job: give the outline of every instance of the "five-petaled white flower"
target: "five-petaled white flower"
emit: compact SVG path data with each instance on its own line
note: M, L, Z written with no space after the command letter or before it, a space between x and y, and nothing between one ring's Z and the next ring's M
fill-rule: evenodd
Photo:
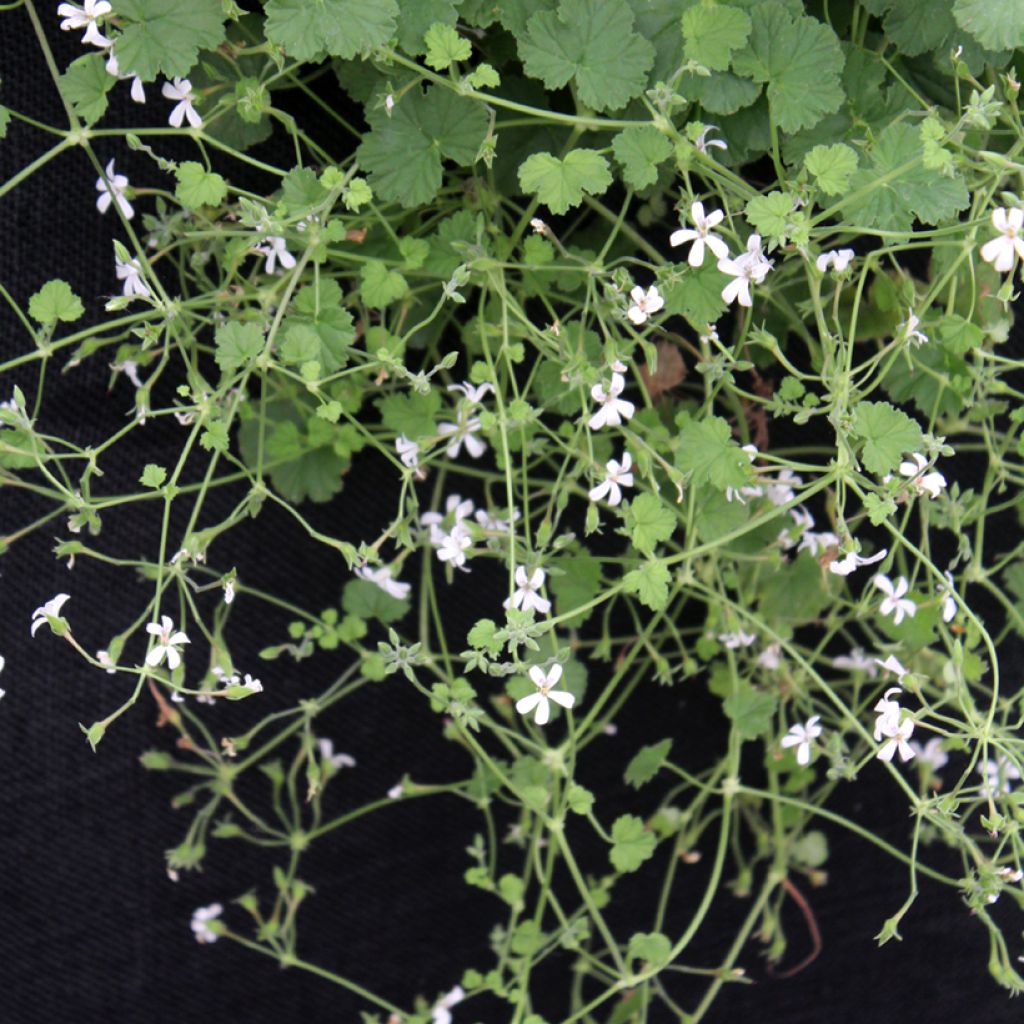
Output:
M625 386L625 379L621 373L613 371L610 383L606 390L604 384L595 384L591 390L592 398L600 404L600 409L590 418L588 426L592 430L597 430L603 427L621 425L622 421L631 419L636 409L633 403L619 397Z
M332 740L328 738L321 738L317 740L318 750L323 761L332 769L336 770L345 767L356 767L356 761L351 755L344 753L335 754Z
M204 944L216 942L219 935L209 927L209 922L218 919L224 910L219 902L196 909L193 913L191 921L191 928L198 942Z
M463 567L467 559L466 551L472 545L472 539L463 527L457 527L450 533L442 535L437 547L437 558L443 562L449 562L457 567Z
M550 713L549 700L553 701L566 709L572 709L576 699L571 693L553 689L561 679L563 670L561 664L555 663L546 672L539 666L532 666L529 671L529 676L537 688L537 692L529 694L516 702L516 711L525 716L535 709L534 723L543 727L549 721Z
M407 599L411 590L411 583L394 580L391 568L387 566L372 568L367 565L354 570L356 576L374 584L391 596L399 600Z
M796 755L797 763L805 767L810 761L812 742L822 734L822 727L818 724L821 716L815 715L802 724L794 724L780 742L783 748L797 747Z
M876 563L885 558L888 553L888 549L884 549L872 556L862 557L853 551L847 552L842 558L831 561L828 567L830 572L836 575L845 576L849 575L860 567Z
M456 532L466 533L467 529L463 521L474 513L474 503L469 499L463 500L459 494L452 494L446 499L445 512L431 511L422 514L420 518L420 524L428 528L430 543L435 546L440 545L445 537L445 531L441 529L441 525L449 516L454 522L454 528Z
M119 80L132 79L130 94L133 101L143 105L146 101L144 83L140 77L131 72L121 74L117 58L111 49L105 65L106 72Z
M705 215L703 203L696 200L691 206L691 219L695 228L681 228L672 233L669 239L670 245L674 247L692 240L692 244L688 257L688 263L693 267L703 266L706 246L718 260L725 260L729 255L728 246L722 238L711 230L724 220L725 215L722 210L716 210Z
M909 716L901 718L894 716L887 716L876 729L886 741L877 752L876 757L883 761L891 761L894 755L898 751L902 761L907 762L915 756L915 752L908 741L913 733L915 724L913 718Z
M451 440L446 449L448 457L454 459L459 457L463 443L469 455L475 459L480 458L487 449L486 443L475 435L480 429L480 419L474 416L468 416L464 407L460 407L457 413L457 419L456 423L448 422L442 422L438 424L438 434L443 437L450 437Z
M254 250L266 257L265 266L266 273L271 274L275 273L277 263L280 263L282 270L293 268L296 264L296 257L289 252L286 246L286 240L280 236L268 236L262 241L266 244L256 245Z
M448 385L447 391L457 391L463 394L466 400L470 404L480 404L486 394L494 392L493 384L486 382L476 386L467 381L461 383Z
M542 615L549 614L551 607L551 602L539 593L546 580L546 573L542 568L538 567L528 576L525 566L519 565L515 571L514 578L516 589L511 596L502 603L504 608L520 609L524 612L532 608Z
M912 344L916 347L929 342L928 336L918 329L920 324L919 318L910 310L908 310L908 318L897 326L897 337Z
M403 465L410 469L418 469L419 465L419 456L420 448L418 443L410 440L404 435L399 435L395 441L395 446L400 459Z
M991 213L991 223L1000 234L983 245L981 249L982 259L992 264L996 272L1003 273L1011 270L1016 255L1024 259L1024 239L1021 235L1024 224L1024 210L1017 208L1006 209L1000 206Z
M933 773L941 770L949 761L948 755L942 747L942 741L940 737L932 737L923 745L916 741L911 740L909 744L920 764L928 765Z
M621 463L614 459L610 459L606 464L604 480L589 490L588 496L591 501L599 501L607 495L609 506L616 506L622 501L622 494L621 487L633 487L632 459L628 450L624 455Z
M438 1002L431 1012L431 1024L451 1024L452 1020L451 1008L465 999L465 993L460 985L457 985Z
M747 251L735 259L721 258L718 262L718 269L734 278L722 290L722 299L727 303L738 301L741 306L752 307L751 284L761 284L773 266L773 262L764 256L761 249L761 235L754 233L747 240Z
M916 612L916 603L905 596L910 588L906 577L900 576L894 585L884 574L877 574L872 580L873 585L879 589L886 595L881 604L879 610L884 617L892 613L894 625L899 625L905 617L913 617Z
M115 160L111 159L106 166L105 175L97 179L95 188L101 194L97 197L96 204L97 208L101 214L108 210L112 202L116 202L119 209L126 219L131 219L134 214L134 209L124 194L129 185L129 179L124 175L115 173Z
M630 293L631 304L627 311L627 316L633 324L639 326L646 322L649 316L661 310L664 306L664 300L656 286L652 285L646 291L639 285L633 288Z
M177 101L168 118L169 123L172 127L180 128L185 117L193 129L202 128L203 120L193 105L195 100L190 80L175 77L172 82L165 82L162 87L162 94L166 99Z
M30 633L33 638L40 626L47 623L48 619L55 619L59 617L61 608L71 596L65 593L60 593L33 611Z
M854 258L856 253L850 247L821 253L816 259L815 264L818 271L823 274L827 272L830 266L838 273L843 272Z
M148 287L142 277L142 268L137 258L131 258L125 261L115 255L115 271L117 279L123 282L123 295L147 297L151 294Z
M694 141L693 146L700 152L706 154L709 148L719 148L723 150L728 150L727 142L719 139L708 139L707 136L712 132L717 132L719 129L714 125L709 125L704 127L700 134Z
M183 631L175 631L172 619L166 615L162 615L160 623L152 622L146 625L146 632L158 638L158 643L147 653L146 664L156 666L166 657L168 668L173 671L181 664L180 646L189 643L189 639Z
M922 453L913 453L909 460L899 463L899 473L910 480L910 486L919 494L927 494L934 499L946 486L946 480L942 473L935 471L926 474L924 471L928 464L927 458Z
M60 3L56 12L64 19L60 26L63 31L85 28L81 43L103 48L111 46L113 42L99 31L98 19L112 12L112 5L106 0L84 0L82 7L78 7L70 3Z

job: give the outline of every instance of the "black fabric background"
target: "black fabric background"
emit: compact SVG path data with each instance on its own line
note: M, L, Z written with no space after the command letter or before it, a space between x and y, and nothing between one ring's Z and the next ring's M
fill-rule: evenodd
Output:
M141 770L136 760L141 750L170 742L154 729L155 709L147 697L111 731L94 755L76 726L100 718L124 700L124 684L82 667L73 653L44 629L34 642L27 634L31 610L61 589L73 594L65 611L80 641L96 650L131 619L144 592L129 575L82 562L71 572L51 557L52 544L68 535L58 519L0 558L0 651L7 659L0 715L0 1024L236 1022L356 1022L360 1003L329 984L223 942L201 948L188 930L192 908L269 885L270 858L234 844L214 843L204 871L172 883L164 873L163 852L181 841L189 811L171 809L175 780ZM481 824L466 804L438 798L397 805L315 845L301 873L318 891L304 911L300 953L404 1004L418 991L432 996L454 984L467 965L487 970L486 933L501 917L498 905L461 884L465 847ZM904 942L877 949L871 937L906 898L907 871L846 834L831 828L830 884L808 894L825 943L819 959L795 978L772 981L753 947L741 960L758 984L726 991L707 1020L822 1021L1018 1021L1021 1010L987 977L987 937L950 891L923 884L922 899L903 921ZM47 278L61 275L82 295L92 318L116 289L111 242L119 225L95 211L94 173L82 152L68 152L0 203L0 280L22 303ZM360 766L333 787L335 809L380 796L406 769L423 782L458 777L468 762L440 738L440 723L409 689L397 683L366 691L320 725ZM251 527L215 549L218 567L238 564L242 578L315 607L335 603L346 574L342 562L300 543L290 523L270 506ZM655 688L590 766L592 780L622 802L621 767L659 720L698 764L713 751L714 731L703 724L713 709L693 690ZM82 441L107 437L132 411L132 389L122 377L113 387L102 359L50 378L44 429ZM237 660L266 684L260 709L286 706L334 678L344 661L259 664L255 651L283 637L284 619L244 612L241 602L232 635ZM6 55L0 101L56 125L64 121L24 13L0 15L0 51ZM365 539L393 506L393 474L364 459L336 501L312 511L313 520L353 540ZM910 828L903 804L878 771L841 794L842 807L902 846ZM132 483L146 462L169 464L181 434L174 424L151 422L123 448L124 479L108 479L111 492ZM155 558L156 535L146 515L108 516L99 546ZM495 597L486 574L473 573L447 596L453 632L462 632ZM0 179L4 180L47 147L45 136L15 122L0 147ZM741 900L704 927L689 959L713 965L727 947ZM169 108L152 86L146 109L131 105L125 83L113 92L114 123L160 122ZM159 180L150 162L111 138L95 145L137 184ZM0 528L6 533L42 510L24 494L0 494ZM646 929L656 894L631 881L635 917L614 920L621 934ZM46 6L40 11L62 67L83 51ZM0 309L0 353L21 352L28 341L9 309ZM789 964L810 948L799 915L789 906ZM455 1012L456 1022L504 1020L499 1007L481 1005ZM699 867L671 915L680 923L698 897ZM13 385L34 386L34 373L17 373L0 382L0 399ZM246 709L236 704L220 715L234 732Z

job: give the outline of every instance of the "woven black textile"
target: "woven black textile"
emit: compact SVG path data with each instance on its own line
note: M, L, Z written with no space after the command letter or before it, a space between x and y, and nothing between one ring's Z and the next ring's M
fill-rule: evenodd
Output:
M88 670L46 629L29 641L30 611L60 590L73 594L66 612L81 640L95 650L132 619L144 590L127 575L87 562L70 571L50 555L55 539L68 537L62 520L54 520L0 559L0 651L7 659L0 715L0 1024L175 1024L204 1020L253 1024L357 1024L357 1000L330 984L224 942L201 948L188 930L192 908L238 895L255 884L266 897L272 858L239 844L214 843L204 871L172 883L163 870L163 852L180 841L190 811L171 808L176 781L137 766L140 751L170 742L154 728L155 709L146 695L92 754L78 729L119 705L124 684ZM466 803L434 799L399 805L313 846L301 873L317 890L303 912L300 953L400 1003L452 987L465 966L489 967L486 933L500 917L496 903L461 884L466 847L481 824ZM986 932L970 920L952 892L929 886L903 923L906 940L877 951L871 937L907 896L907 871L844 833L831 830L830 884L808 895L825 945L817 962L790 980L771 980L754 951L742 959L756 985L726 990L708 1020L902 1022L909 1015L934 1022L1017 1021L1021 1011L986 976ZM22 302L52 275L68 279L94 317L115 287L111 241L119 226L95 211L94 173L82 152L68 151L1 202L0 282ZM335 809L378 797L407 770L423 781L459 778L468 762L439 737L439 721L410 690L399 683L367 691L320 724L360 764L334 792ZM270 508L217 552L219 563L244 565L245 580L317 607L335 603L345 575L342 563L299 543L288 520ZM105 438L132 413L133 391L123 377L112 387L105 361L92 359L47 381L44 429L81 440ZM713 751L699 696L676 689L655 691L607 743L607 768L596 767L593 782L621 798L621 764L651 735L649 722L660 716L698 763ZM284 706L326 684L344 665L322 657L298 666L258 664L255 651L283 636L283 618L248 614L231 636L240 662L265 680L259 711ZM5 63L0 101L54 125L64 122L24 12L0 15ZM312 510L313 519L353 540L369 536L393 505L394 473L364 460L333 504ZM181 433L174 423L150 422L121 452L124 477L105 481L110 491L131 487L145 463L169 464ZM847 809L902 846L910 826L901 801L867 780L842 796ZM52 144L44 134L14 122L0 148L0 178L5 180ZM155 557L156 536L148 515L110 516L117 552ZM485 575L472 574L446 597L455 635L478 616ZM708 923L693 948L693 959L712 964L724 953L741 904ZM123 84L113 92L113 123L161 122L168 106L151 86L147 108L132 106ZM153 179L152 165L117 139L104 139L96 150L135 180ZM6 532L45 510L27 494L4 492L0 500L0 530ZM51 4L40 12L62 67L82 52L74 35L60 34ZM615 918L620 935L646 929L655 893L633 884L637 919ZM0 350L5 356L25 346L25 334L7 307L0 305ZM789 906L790 964L810 949L799 913ZM456 1022L507 1020L507 1014L482 1004L474 1013L456 1011ZM12 383L35 387L35 370L0 381L0 398L8 397ZM694 905L701 877L680 894L678 921Z

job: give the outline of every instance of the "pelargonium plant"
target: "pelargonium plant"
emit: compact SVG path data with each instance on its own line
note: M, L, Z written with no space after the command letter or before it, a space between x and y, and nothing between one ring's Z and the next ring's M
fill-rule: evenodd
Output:
M999 657L1024 629L1022 366L1007 344L1024 241L1024 132L1016 67L1024 26L1011 0L914 1L686 0L265 0L246 11L230 0L88 0L51 7L21 0L0 17L53 75L67 113L62 125L0 107L0 134L34 130L51 148L0 186L2 198L71 150L95 181L95 215L110 225L112 299L78 295L57 275L29 294L0 290L22 327L0 368L20 375L0 409L0 486L30 488L51 506L41 521L6 528L8 548L42 524L64 524L55 557L75 562L66 591L20 611L37 644L67 642L96 675L98 715L81 728L100 757L104 735L151 700L178 737L142 754L147 769L180 774L198 811L166 862L183 884L219 844L258 843L267 855L267 879L224 878L222 901L196 910L191 927L200 943L234 941L347 990L368 1021L699 1021L758 954L780 963L788 948L781 910L827 880L828 837L845 829L889 855L907 890L876 938L897 939L924 877L964 905L965 927L988 930L995 982L1020 992L1024 740L1018 667ZM490 895L491 946L409 1006L319 965L302 949L302 904L316 898L302 856L407 799L457 794L479 812L464 881ZM407 775L361 809L336 798L354 760L317 726L322 712L365 689L381 701L393 687L412 690L437 714L437 739L463 751L468 769L454 780ZM237 649L228 624L282 602L218 555L226 534L271 506L283 509L292 528L279 544L317 547L336 569L341 602L328 609L287 604L291 625L265 649ZM710 695L718 758L694 764L685 737L693 722L658 717L618 769L630 787L625 806L585 783L616 722L667 686ZM89 447L47 432L47 372L104 359L135 404L125 428ZM311 522L316 503L345 510L347 477L374 458L400 487L389 520L352 543ZM147 582L136 616L95 637L76 630L75 583L96 559ZM127 457L126 440L172 417L181 436L176 459L133 468L142 490L112 491L102 471ZM907 810L899 841L883 838L834 802L851 787L899 793ZM740 896L744 907L725 957L709 962L699 943L712 907ZM260 714L317 657L341 667L333 685ZM139 503L153 515L155 544L143 554L118 549L118 515ZM482 596L470 630L453 632L446 608L467 573ZM82 56L58 68L41 26L50 18L81 38ZM632 908L634 931L618 926L631 875L653 876L660 899ZM108 124L109 96L129 92L158 126ZM204 720L210 703L239 702L234 733L218 737ZM210 497L225 490L239 498L227 517L210 515ZM666 912L679 885L692 891L685 918ZM307 124L287 106L298 96L318 116ZM128 151L148 160L146 173L124 173Z

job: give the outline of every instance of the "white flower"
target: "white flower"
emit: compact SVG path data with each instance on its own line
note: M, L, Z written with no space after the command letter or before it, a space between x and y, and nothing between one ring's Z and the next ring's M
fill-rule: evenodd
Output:
M952 574L948 571L943 573L947 582L945 586L940 586L940 592L944 595L942 601L942 618L944 622L949 623L954 619L957 613L958 607L956 599L953 593L955 585Z
M104 667L106 674L116 674L116 668L112 659L107 650L98 650L96 653L96 658Z
M774 506L779 507L791 503L795 498L794 486L802 486L804 480L789 469L781 469L775 482L766 484L765 491L767 498Z
M725 215L722 210L717 210L705 215L702 201L695 201L691 206L691 219L695 228L681 228L672 233L669 239L670 245L674 247L692 240L692 244L688 257L688 263L693 267L700 267L704 261L706 246L718 260L727 259L729 252L725 241L711 230L723 221Z
M888 553L888 549L884 549L872 556L863 557L852 551L848 552L840 559L835 560L829 563L829 571L836 575L847 576L860 567L876 563L885 558Z
M354 570L356 576L374 584L391 596L399 600L407 599L411 590L411 584L407 582L401 582L393 578L391 568L386 566L377 568L372 568L367 565Z
M137 258L131 258L126 261L115 255L115 271L117 279L123 282L123 295L149 297L150 292L142 277L142 268Z
M976 769L985 779L982 789L984 793L1011 793L1011 783L1021 779L1020 769L1004 755L999 754L995 759L987 759L983 764L979 764Z
M451 1024L452 1019L451 1008L465 999L465 993L461 986L457 985L437 1003L431 1012L431 1024Z
M624 389L626 381L620 372L613 372L610 383L607 389L601 384L595 384L591 390L592 398L602 406L590 419L588 425L591 430L598 430L605 426L620 426L622 421L631 419L635 411L633 403L619 397Z
M443 562L449 562L458 568L464 566L467 559L466 551L472 545L472 539L464 528L457 527L451 533L442 534L440 542L437 547L437 558Z
M734 632L728 632L719 634L717 638L727 649L734 650L751 646L758 640L757 634L747 633L742 630Z
M265 266L265 273L274 274L278 261L283 269L292 269L296 264L296 258L286 249L286 240L280 236L268 236L263 240L265 244L256 246L255 250L266 257Z
M798 764L805 766L810 762L812 741L822 734L822 728L819 724L820 716L814 715L803 724L794 724L781 741L781 746L785 748L797 746L796 757Z
M156 666L166 657L168 668L173 671L181 664L180 646L189 643L189 639L183 631L175 631L173 622L169 616L163 615L160 623L152 622L146 625L146 632L158 638L158 643L147 653L146 664Z
M941 770L949 761L948 755L942 747L940 737L932 737L923 745L916 741L910 741L910 746L920 763L927 764L935 772Z
M549 699L567 709L571 709L575 702L575 697L570 692L554 690L562 675L562 666L555 662L546 673L538 666L532 666L529 671L530 678L538 689L538 692L532 693L518 700L515 706L518 713L525 715L536 709L534 720L537 725L543 726L549 721L550 713Z
M727 487L725 493L726 500L730 502L736 500L745 505L745 497L761 497L764 493L764 488L756 484L739 488ZM747 455L750 463L754 462L759 453L755 444L748 444L741 447Z
M723 140L707 138L708 133L719 130L716 125L707 125L694 142L694 146L700 153L706 153L709 148L719 148L723 150L727 150L728 146Z
M165 82L162 87L162 95L167 99L177 101L168 118L169 124L173 127L178 128L182 126L183 119L187 118L190 125L195 129L202 128L203 120L194 107L194 97L190 80L175 77L172 82Z
M385 97L384 104L387 115L390 117L393 111L395 104L395 99L393 93L389 92Z
M649 316L661 310L664 306L664 301L657 287L652 285L646 291L640 286L636 286L631 290L630 295L632 302L627 311L627 316L633 324L639 326L646 322Z
M223 911L221 903L215 903L208 906L196 909L193 913L191 921L191 928L198 942L205 944L216 942L219 934L210 929L208 922L219 918Z
M97 208L101 214L106 212L114 200L119 209L126 219L131 219L135 213L131 204L124 195L125 190L129 187L129 179L124 175L115 173L115 160L111 159L106 166L104 176L97 179L95 188L101 194L97 197L96 204Z
M250 673L245 673L243 680L239 683L237 677L234 677L234 681L233 685L240 685L246 689L256 693L263 692L263 687L260 680L252 677Z
M419 468L419 458L420 448L418 443L410 440L404 435L399 435L395 441L395 446L401 461L407 468L415 470Z
M854 647L848 655L835 656L832 661L833 667L850 671L863 671L870 680L877 677L878 671L872 659L868 657L865 651L859 647Z
M458 458L464 443L468 453L474 459L480 458L487 449L486 443L475 435L480 428L479 418L467 416L464 407L458 410L456 423L444 422L438 424L438 434L443 437L448 436L452 438L446 450L447 456L453 459Z
M235 581L233 578L226 581L223 586L224 591L223 598L225 604L230 605L235 598Z
M475 386L468 382L464 382L460 384L453 384L448 386L448 391L457 391L463 394L468 403L473 404L480 404L487 393L494 393L494 386L489 382L485 382L481 385Z
M839 540L836 534L830 531L818 532L804 531L797 549L798 552L808 550L815 558L820 554L838 546Z
M922 453L912 453L910 461L905 461L899 464L899 473L910 480L910 486L919 494L927 494L934 499L946 486L945 477L937 470L927 474L923 472L929 462Z
M910 599L905 597L909 589L908 581L902 576L897 579L895 586L884 574L879 574L872 578L873 585L882 591L886 595L881 604L879 610L883 617L892 613L894 625L899 625L905 617L913 617L916 612L916 604Z
M47 624L48 620L59 618L61 609L70 596L65 593L60 593L33 611L30 633L33 637L40 626Z
M752 307L752 299L750 290L751 284L759 284L763 282L767 274L772 268L773 262L765 258L761 250L761 238L759 234L752 234L748 239L746 252L735 259L724 258L718 259L718 269L735 278L722 289L722 299L727 303L738 301L741 306Z
M513 508L511 520L499 519L496 514L484 509L478 509L474 514L474 518L483 530L490 533L508 534L511 529L511 524L517 522L521 517L521 513L518 508Z
M333 769L339 769L343 767L356 767L356 761L352 756L345 753L341 753L335 754L332 740L328 738L322 738L317 740L317 746L321 757L326 764Z
M123 373L128 378L130 382L137 390L144 386L138 374L138 364L132 360L126 360L122 362L109 364L111 370L117 373ZM81 527L72 531L73 532L79 532Z
M453 494L446 498L445 513L431 511L422 514L420 518L420 524L429 528L429 538L432 545L437 546L441 544L446 534L441 528L441 524L448 518L452 519L456 528L466 534L466 528L462 525L464 520L474 513L474 503L469 499L464 500L457 494Z
M909 745L909 740L914 730L914 719L908 716L901 719L887 716L875 732L880 731L886 742L881 746L876 755L879 760L890 762L897 750L902 761L907 762L915 756L915 750Z
M632 461L630 453L626 451L620 464L616 459L611 459L606 463L604 480L588 491L589 500L597 502L608 495L608 505L617 506L622 500L622 487L633 487Z
M541 567L535 568L532 574L528 575L525 566L520 565L515 569L514 580L517 588L510 597L504 601L503 606L506 610L510 608L526 611L532 608L542 615L549 614L551 607L551 602L540 594L546 579L546 572Z
M904 667L894 655L888 655L885 660L878 659L874 659L875 663L883 669L896 675L899 683L902 683L903 678L909 674L909 670Z
M529 221L531 229L534 233L543 235L548 231L548 227L542 219L535 217Z
M826 273L830 265L838 274L845 270L855 256L854 249L844 248L839 250L833 250L820 254L817 258L815 264L819 272Z
M65 31L85 28L81 42L103 48L113 45L111 41L99 31L98 19L112 12L111 4L105 0L85 0L81 8L69 3L60 3L56 13L63 18L60 27Z
M104 69L112 76L122 81L131 78L132 82L130 93L132 100L137 103L144 104L146 100L143 80L138 76L132 73L121 74L117 58L111 49Z
M773 671L779 668L782 662L781 651L781 644L777 642L767 645L756 659L756 664L760 667L768 670Z
M1024 210L1017 208L1006 209L1000 206L991 213L991 223L1000 234L983 245L981 249L982 259L992 264L996 272L1003 273L1011 270L1016 255L1024 259L1024 240L1021 236L1021 232L1024 227Z
M404 786L403 782L399 782L392 787L386 792L389 799L396 800L402 797L404 792Z
M908 310L908 319L897 326L897 337L902 340L911 342L915 347L929 342L929 337L918 329L920 322L918 317L910 310Z

